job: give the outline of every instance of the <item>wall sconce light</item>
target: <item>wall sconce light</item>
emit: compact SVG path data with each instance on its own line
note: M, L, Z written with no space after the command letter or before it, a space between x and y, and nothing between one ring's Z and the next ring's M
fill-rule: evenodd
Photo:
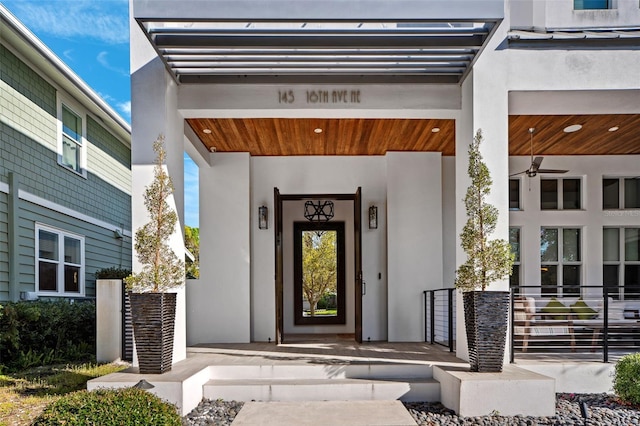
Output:
M378 222L377 207L373 205L369 207L369 229L377 229L378 227Z
M258 211L259 229L268 229L268 208L264 205L259 207Z

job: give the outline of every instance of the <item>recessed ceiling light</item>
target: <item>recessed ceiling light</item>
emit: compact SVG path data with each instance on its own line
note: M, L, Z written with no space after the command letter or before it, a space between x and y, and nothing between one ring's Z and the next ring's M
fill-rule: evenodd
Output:
M608 129L609 132L614 132L618 130L619 130L619 126L614 126Z
M431 129L431 132L433 133L437 133L441 130L440 129L439 127L435 127Z
M323 132L323 129L319 128L315 128L314 131L314 133L319 134Z
M204 130L203 128L203 133L207 134L211 134L213 132L210 129L206 128Z
M564 128L564 132L566 133L570 133L578 131L581 129L582 129L582 125L578 124L573 124L575 125L571 125Z

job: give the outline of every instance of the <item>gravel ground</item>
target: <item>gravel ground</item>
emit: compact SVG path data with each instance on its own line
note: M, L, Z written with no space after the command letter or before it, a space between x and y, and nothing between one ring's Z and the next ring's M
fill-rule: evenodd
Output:
M591 426L610 425L617 426L640 425L640 412L638 407L630 407L620 403L614 396L607 394L556 394L556 416L548 417L536 417L518 416L508 417L497 415L477 417L459 417L439 403L430 403L412 402L404 404L407 409L419 425L510 425L519 426L552 425L556 426L569 425L582 425L586 424ZM193 411L183 418L183 424L190 426L203 426L208 425L223 426L230 425L237 414L243 406L243 402L231 401L219 401L204 400ZM586 423L582 417L580 407L580 402L586 402L588 406L589 418Z

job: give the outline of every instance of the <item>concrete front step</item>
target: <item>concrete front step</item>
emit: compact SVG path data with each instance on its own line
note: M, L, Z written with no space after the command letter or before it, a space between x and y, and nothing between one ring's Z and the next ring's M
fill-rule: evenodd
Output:
M222 380L216 379L208 381L203 387L203 397L210 399L218 399L244 401L343 401L376 400L429 401L438 401L440 397L440 384L434 379L409 379L405 378L377 380L371 379L332 378L330 379L248 379Z
M405 378L410 379L433 379L433 369L431 365L418 364L382 363L376 364L364 363L366 364L324 365L289 365L283 364L261 365L213 365L209 367L211 378L221 380L250 379L343 379L347 378L393 380Z
M247 426L251 425L274 426L288 425L307 426L322 424L337 426L415 426L416 423L400 401L308 401L306 402L247 402L233 421L233 426Z

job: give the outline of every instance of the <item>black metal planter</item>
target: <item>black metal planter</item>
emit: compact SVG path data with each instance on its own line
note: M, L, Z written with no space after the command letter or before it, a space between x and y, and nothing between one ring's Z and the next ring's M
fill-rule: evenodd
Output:
M173 349L176 301L176 293L130 293L130 299L134 332L140 374L161 374L171 370Z
M503 367L505 346L508 328L508 314L510 293L505 291L473 291L463 293L464 310L466 331L468 343L469 359L472 372L501 372Z

